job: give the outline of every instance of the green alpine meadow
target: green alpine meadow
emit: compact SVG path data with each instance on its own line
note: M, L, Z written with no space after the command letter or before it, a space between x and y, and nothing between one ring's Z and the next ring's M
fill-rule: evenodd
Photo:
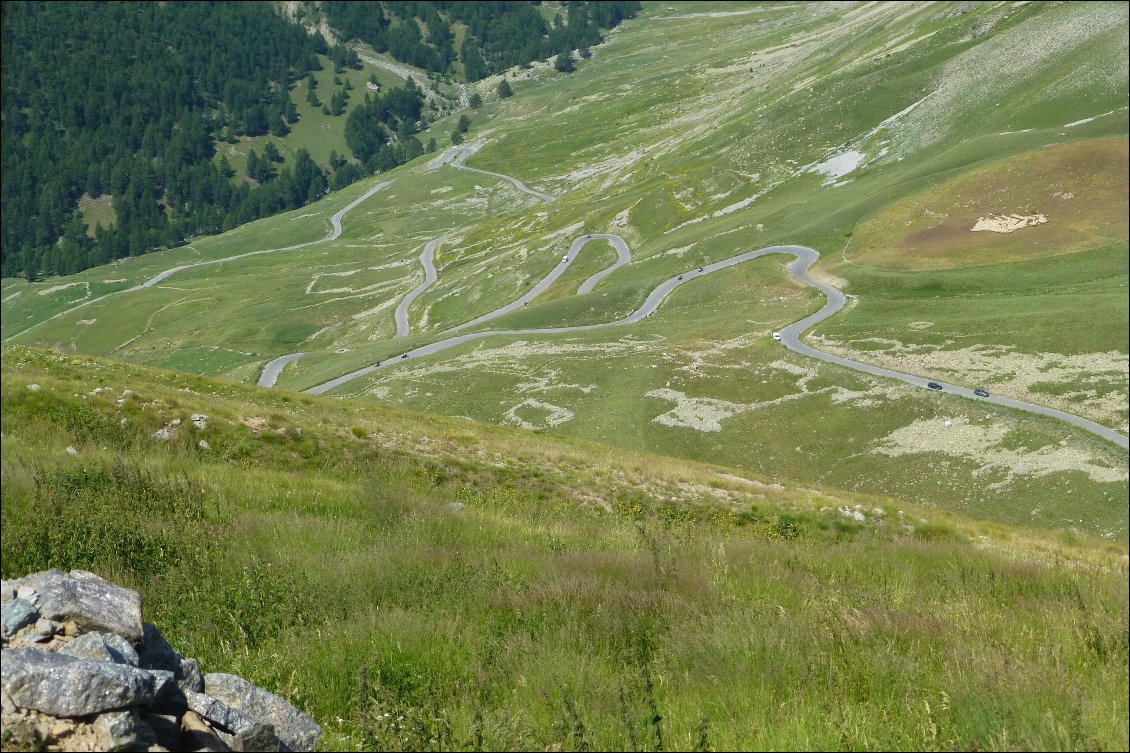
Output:
M1128 8L1121 2L304 2L4 3L1 505L5 652L34 639L9 605L34 599L8 581L48 570L89 571L141 594L144 619L205 673L233 673L289 703L321 728L316 750L1121 750L1130 746L1130 296ZM3 750L74 749L85 734L52 732L42 709L5 702ZM220 744L243 748L235 722L200 713Z

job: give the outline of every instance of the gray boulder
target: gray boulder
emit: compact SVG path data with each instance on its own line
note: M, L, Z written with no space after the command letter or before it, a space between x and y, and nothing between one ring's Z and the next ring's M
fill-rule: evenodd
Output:
M128 642L120 636L112 634L106 634L95 631L83 634L70 643L59 649L58 653L66 655L100 661L105 661L137 667L139 663L138 654Z
M134 644L142 639L141 600L138 592L120 587L88 571L75 570L70 573L48 579L39 590L39 611L45 618L62 622L72 620L81 628L85 630L116 633Z
M261 751L281 751L283 747L273 727L267 723L251 729L232 735L230 740L226 741L232 751L244 752Z
M252 750L279 751L279 738L273 725L266 721L252 716L208 695L201 693L189 692L185 694L189 710L198 714L228 734L220 737L234 750Z
M141 732L140 717L135 709L102 713L93 721L93 729L99 749L109 751L146 750L147 745L143 745Z
M0 593L3 597L3 601L7 601L18 595L22 597L29 592L38 592L42 590L47 582L67 576L65 572L57 569L52 569L30 574L21 578L9 580L0 581ZM21 589L25 589L24 594L18 594Z
M151 714L146 715L142 720L154 733L156 744L170 751L182 749L181 732L176 716L172 715Z
M175 672L180 668L181 657L166 640L157 627L149 623L143 623L143 635L138 652L141 667L151 669L162 669Z
M272 725L283 744L292 751L313 751L321 733L320 726L285 700L256 686L244 679L234 675L223 673L211 673L204 676L206 694L261 721Z
M142 668L166 670L173 673L177 684L183 691L203 692L204 686L202 675L195 659L186 659L173 649L160 632L153 624L145 623L143 627L143 638L138 650L139 664Z
M4 603L0 611L0 623L1 621L4 636L10 636L26 626L36 622L39 617L39 613L35 606L21 598L16 598Z
M196 659L184 658L180 664L180 671L176 676L176 683L185 691L204 692L204 683L203 674Z
M148 706L171 680L171 676L139 669L126 665L69 656L34 648L5 650L2 665L2 689L18 707L36 710L56 716L75 717L134 706Z

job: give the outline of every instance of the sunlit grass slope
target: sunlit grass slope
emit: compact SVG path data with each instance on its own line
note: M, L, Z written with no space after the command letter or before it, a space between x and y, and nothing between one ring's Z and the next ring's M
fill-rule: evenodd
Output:
M497 427L324 397L312 398L107 361L5 345L2 378L2 576L51 567L91 569L142 591L146 614L180 650L201 660L205 671L234 671L290 699L324 726L323 749L1094 749L1127 747L1127 575L1125 546L1083 534L1035 533L827 487L801 488L719 468ZM151 436L165 426L175 435L166 442ZM189 419L205 413L203 429Z

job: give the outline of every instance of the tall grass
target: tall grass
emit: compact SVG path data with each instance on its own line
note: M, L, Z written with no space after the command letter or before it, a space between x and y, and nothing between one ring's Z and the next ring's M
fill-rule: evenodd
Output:
M1014 529L910 509L905 517L858 525L788 489L758 504L720 502L706 468L668 460L600 456L588 445L537 438L524 450L513 431L369 408L361 418L353 404L270 393L95 361L78 362L22 348L4 349L2 567L4 578L48 567L88 568L142 590L145 612L184 653L200 658L206 671L235 671L290 699L324 725L326 749L920 749L983 748L1102 749L1126 747L1128 638L1125 544ZM162 444L149 436L171 416L208 412L209 425ZM662 498L668 479L701 491L701 498L678 503ZM255 433L239 417L268 417L269 426ZM857 498L824 496L821 505L848 504ZM581 490L608 503L586 505ZM111 390L90 395L94 380Z

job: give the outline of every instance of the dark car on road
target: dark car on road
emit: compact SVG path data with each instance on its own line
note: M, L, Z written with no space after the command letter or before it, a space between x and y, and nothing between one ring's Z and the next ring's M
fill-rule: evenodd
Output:
M989 393L985 389L981 388L974 389L974 395L981 397L988 397Z
M941 390L943 389L941 385L932 381L927 383L927 387L932 390Z

